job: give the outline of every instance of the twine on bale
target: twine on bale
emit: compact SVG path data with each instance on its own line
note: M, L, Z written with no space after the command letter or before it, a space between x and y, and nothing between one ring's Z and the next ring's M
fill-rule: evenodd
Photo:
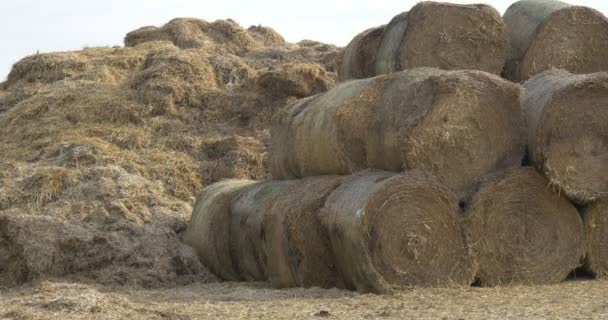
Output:
M548 284L562 282L569 273L579 266L583 255L584 243L583 227L581 219L575 207L567 199L548 188L549 182L531 167L513 169L490 178L473 198L465 215L465 228L469 244L479 262L478 281L485 286L493 286L505 284Z
M526 116L530 126L528 141L530 159L535 166L547 176L554 185L578 203L587 203L604 196L608 195L608 106L608 73L597 73L585 75L575 75L563 70L549 70L525 82L526 94L524 103Z
M399 174L375 171L358 174L345 178L340 186L327 199L321 215L323 223L327 227L337 266L346 287L364 292L384 293L396 287L411 286L432 286L469 285L473 280L475 269L465 242L458 215L458 202L455 196L431 177L421 172L415 171Z
M552 68L562 68L574 73L587 73L608 70L608 21L604 15L594 9L578 6L572 6L564 2L552 0L521 0L511 5L504 14L504 22L508 27L512 49L505 68L505 76L512 81L524 81L545 70Z

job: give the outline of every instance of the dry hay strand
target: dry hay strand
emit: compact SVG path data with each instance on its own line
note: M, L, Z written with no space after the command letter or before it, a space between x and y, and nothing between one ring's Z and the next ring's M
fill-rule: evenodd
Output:
M506 27L497 11L492 7L485 5L461 5L426 1L417 4L409 11L395 16L383 30L380 41L376 40L381 30L377 29L357 36L347 48L345 53L346 59L343 59L341 69L346 72L341 79L366 75L367 65L371 59L375 60L375 67L371 76L420 67L433 67L450 70L469 69L480 70L496 74L501 73L508 51L508 39ZM374 43L379 43L375 49L371 47ZM348 56L354 56L349 60Z
M170 41L181 49L200 48L210 48L218 46L231 53L239 54L265 46L274 46L284 44L284 39L275 31L269 28L259 26L250 28L247 30L243 29L238 23L230 19L224 20L220 20L210 23L203 20L191 18L178 18L170 21L162 27L148 26L129 32L126 36L124 40L126 47L131 47L145 42L154 41Z
M600 200L586 208L583 214L586 234L586 254L585 263L586 269L599 278L608 278L608 201L604 200Z
M576 202L586 203L608 195L608 106L608 73L599 73L584 75L574 75L562 70L550 70L536 76L525 83L526 91L525 106L526 116L530 126L528 144L530 158L533 164L549 178L551 182Z
M232 202L231 207L232 218L230 229L230 246L232 258L241 277L247 281L266 281L268 277L267 262L268 258L265 243L266 231L266 227L264 223L270 207L282 193L285 189L298 182L295 180L287 180L283 181L268 181L246 186Z
M328 235L320 220L320 211L330 193L340 185L341 178L337 176L322 176L303 179L284 189L271 205L263 223L265 227L265 245L267 257L267 273L270 284L276 288L301 287L313 287L332 288L340 285Z
M174 112L175 105L204 106L205 95L218 89L213 68L209 62L207 52L195 49L188 50L172 49L163 49L150 52L142 66L134 75L130 83L131 88L136 90L136 97L143 103L154 106L156 115Z
M380 293L391 291L394 287L415 286L433 286L470 285L474 279L475 268L466 245L458 214L458 202L455 196L433 178L419 171L412 171L396 175L385 172L365 172L344 179L340 187L333 191L326 201L321 216L324 224L328 230L333 252L336 258L337 268L347 288Z
M293 63L289 63L282 66L277 70L273 70L262 73L255 81L258 86L262 89L263 93L269 96L280 97L290 97L303 98L327 91L333 87L335 82L322 66L315 64Z
M326 174L349 174L369 167L391 171L420 168L431 172L462 197L470 192L481 176L489 172L519 164L523 156L524 134L523 116L520 99L521 87L484 72L474 71L442 71L437 69L419 68L373 78L346 82L323 94L298 101L280 111L273 123L269 156L269 167L273 178L298 177Z
M376 54L385 31L386 25L369 29L357 35L347 46L344 50L339 65L338 73L340 80L368 78L375 75Z
M214 279L201 264L192 249L180 243L175 232L165 227L155 226L139 226L125 221L107 220L98 225L75 224L56 218L15 214L1 214L0 219L0 266L0 285L17 285L40 278L69 276L78 280L92 281L102 284L134 285L148 288L190 283L194 281L209 281Z
M584 253L584 243L583 224L577 210L566 198L551 190L548 180L529 167L513 169L501 174L489 178L472 200L466 213L465 228L470 246L479 261L479 271L477 277L483 286L494 286L506 284L551 284L563 281L569 273L579 266Z
M577 74L589 73L608 70L608 21L602 13L590 8L579 6L572 6L564 2L552 0L523 0L515 3L508 8L504 15L504 22L508 26L511 42L511 53L505 68L505 76L509 79L515 81L525 81L537 74L552 68L561 68Z
M37 83L47 84L66 79L77 80L84 80L109 83L118 83L123 81L131 71L135 70L144 60L148 50L174 47L170 42L151 42L134 48L113 48L105 47L85 48L80 51L36 54L27 57L21 60L14 65L3 86L8 89L18 88L22 85Z
M231 216L230 205L233 200L245 187L255 182L247 180L226 180L206 187L197 198L189 225L184 237L184 242L194 248L205 265L212 272L223 280L234 281L242 279L231 254L230 240L233 236L231 234Z

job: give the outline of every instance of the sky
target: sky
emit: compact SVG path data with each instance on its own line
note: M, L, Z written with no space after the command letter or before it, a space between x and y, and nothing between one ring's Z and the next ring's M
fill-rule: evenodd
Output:
M358 33L368 28L388 23L392 17L410 8L420 1L416 0L267 0L246 1L228 0L44 0L0 0L0 33L3 45L0 51L0 81L4 80L12 65L20 59L30 54L58 51L78 50L84 47L122 45L124 36L129 31L148 25L160 26L176 17L194 17L209 21L231 18L245 27L252 25L270 26L284 36L287 41L292 42L308 39L344 46ZM514 0L443 0L447 2L466 4L473 3L486 3L492 5L502 14ZM565 0L570 4L590 6L608 15L608 0Z

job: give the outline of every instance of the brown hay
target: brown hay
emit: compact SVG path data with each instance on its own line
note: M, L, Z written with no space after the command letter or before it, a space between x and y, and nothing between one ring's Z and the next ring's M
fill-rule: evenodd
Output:
M256 83L269 95L281 97L287 97L292 96L298 98L306 97L327 91L334 86L334 79L329 76L323 67L319 65L295 63L296 64L285 64L281 69L274 71L269 71L262 74L257 78Z
M261 182L244 188L232 202L231 209L232 216L230 236L231 252L233 260L242 278L248 281L263 281L268 279L267 260L268 255L264 241L267 234L264 222L270 207L281 194L284 189L298 182L294 180L286 180L284 181L273 181Z
M340 286L333 256L327 232L323 227L320 220L319 212L329 194L340 185L341 178L337 176L308 177L284 189L272 204L264 221L265 229L265 243L267 258L267 270L268 280L274 288L301 287L315 287L329 288Z
M274 178L297 177L325 174L347 174L366 168L375 168L393 171L420 168L430 171L461 196L468 194L482 175L495 170L519 164L523 154L524 132L520 100L521 88L492 75L476 71L444 71L422 68L369 79L346 82L324 94L298 102L287 107L278 114L272 129L269 162L270 170Z
M206 95L217 88L214 71L208 60L205 52L198 50L163 49L154 51L148 54L143 65L133 78L130 85L137 93L137 97L142 103L154 105L158 110L154 113L170 113L178 105L202 106Z
M340 75L341 79L382 74L419 67L434 67L447 70L470 69L480 70L496 74L500 73L507 55L508 45L507 30L498 13L494 8L486 5L459 5L426 1L417 4L409 11L395 16L387 26L367 31L357 36L346 49L341 69L345 73ZM376 61L373 73L367 74L369 61ZM381 42L376 38L381 36Z
M549 284L563 281L569 273L579 266L584 252L584 238L582 221L575 207L565 198L550 189L549 182L532 168L517 168L495 177L490 177L474 197L466 214L466 227L470 245L479 260L479 272L477 276L483 286L494 286L504 284Z
M375 75L376 54L384 33L386 26L381 26L379 27L369 29L357 35L347 46L344 50L341 62L339 65L340 68L338 73L340 80L367 78Z
M394 287L409 286L426 286L469 285L473 280L475 272L464 238L458 215L458 202L455 196L431 177L417 171L396 175L384 172L366 172L346 178L342 183L328 198L322 211L322 219L328 230L338 269L347 287L365 292L385 292Z
M608 278L608 201L604 200L600 200L586 208L583 215L584 219L586 235L586 252L585 265L588 270L598 278Z
M232 260L230 245L231 233L230 225L231 219L230 204L246 186L253 184L253 181L245 180L225 180L205 188L202 193L198 196L186 234L184 236L184 241L195 249L204 264L215 274L222 279L232 281L241 280L242 278L237 271L235 261Z
M509 30L512 48L509 60L505 68L505 76L509 79L515 81L525 81L537 74L552 68L561 68L577 74L589 73L608 70L608 21L604 15L594 9L578 6L572 6L564 2L552 0L523 0L515 3L508 8L504 15L504 20Z
M586 203L608 194L608 109L605 104L608 98L608 73L598 73L586 75L574 75L562 70L550 70L535 77L525 83L526 90L525 109L530 126L529 137L529 151L532 162L563 192L577 202Z

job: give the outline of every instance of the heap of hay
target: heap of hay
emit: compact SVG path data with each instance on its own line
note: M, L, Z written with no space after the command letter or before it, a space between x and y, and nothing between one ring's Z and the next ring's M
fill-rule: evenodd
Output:
M284 108L277 116L271 134L269 165L272 176L278 179L326 174L347 174L366 168L375 168L393 171L421 168L431 172L461 196L468 194L481 176L494 170L519 164L523 155L524 132L520 99L521 87L484 72L474 71L441 71L437 69L420 68L374 78L346 82L324 94L298 101Z
M608 70L608 21L604 15L591 8L570 5L561 1L549 0L521 0L510 6L504 15L504 21L508 28L512 47L511 53L505 68L505 76L509 79L515 81L524 81L545 70L552 68L562 68L577 74L588 73Z
M257 78L256 83L259 86L270 95L301 98L310 96L321 93L326 91L334 86L334 79L329 76L325 69L321 66L308 64L295 63L293 64L287 64L280 69L266 72L262 74Z
M361 78L419 67L435 67L443 69L475 69L497 74L501 73L508 49L507 29L495 8L485 5L459 5L426 1L418 4L409 11L396 16L387 26L368 30L354 38L345 50L340 71L340 79ZM370 68L369 62L374 62L374 67Z
M608 201L602 200L592 205L585 210L584 215L584 219L586 235L586 268L597 277L608 277Z
M230 206L232 201L245 187L255 182L248 180L224 180L208 187L198 196L184 240L188 244L192 246L200 256L203 263L215 274L222 279L232 281L241 280L242 278L237 270L235 263L232 259L230 243L231 236L231 215Z
M473 281L475 270L466 245L458 214L458 202L455 196L431 177L421 172L414 171L396 175L391 173L374 171L354 175L344 179L341 185L327 198L322 214L322 220L328 231L337 266L347 288L354 289L365 292L386 292L395 287L410 286L431 286L468 285Z
M608 73L599 73L584 75L574 75L562 70L551 70L538 75L525 83L526 91L525 106L526 114L530 127L528 140L530 159L557 187L574 200L581 203L589 202L608 194L608 109L605 105L608 101Z
M231 252L232 257L240 274L245 280L252 281L263 281L268 279L267 266L267 253L265 244L266 234L266 228L265 221L269 208L284 191L289 186L298 182L294 180L285 180L283 181L273 181L261 182L245 188L240 192L238 197L233 200L231 206L231 230L230 234Z
M329 194L340 185L341 178L337 176L323 176L303 179L281 191L281 196L277 198L271 206L264 221L265 229L265 246L268 259L267 264L268 279L273 287L281 288L290 287L310 287L314 286L323 288L340 287L339 280L327 232L321 222L320 210Z
M566 198L551 190L549 182L532 168L517 168L488 179L472 200L466 214L466 231L469 243L479 261L479 270L477 277L483 286L494 286L504 284L549 284L563 281L569 273L579 266L584 253L584 238L582 221L576 209Z

